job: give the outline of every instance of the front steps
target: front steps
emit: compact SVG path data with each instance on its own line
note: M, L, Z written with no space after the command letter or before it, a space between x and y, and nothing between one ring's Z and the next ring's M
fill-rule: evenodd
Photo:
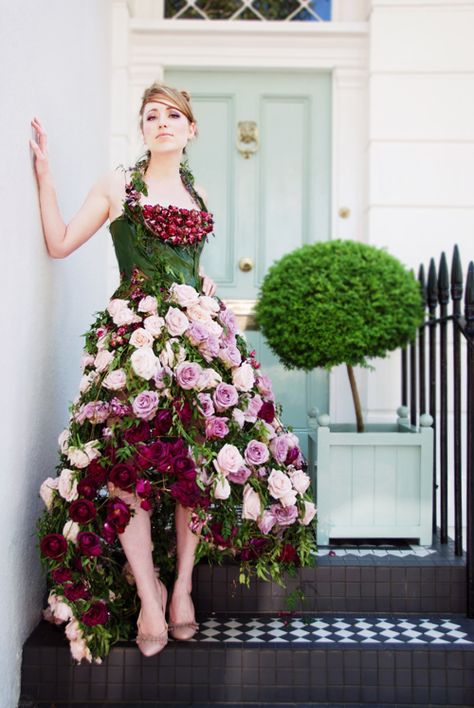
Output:
M465 560L454 556L451 542L447 548L434 545L432 549L410 547L386 548L344 547L320 548L316 567L301 570L298 580L288 581L288 591L301 586L307 598L288 614L284 594L280 587L258 582L250 591L237 583L237 569L234 565L212 568L202 564L195 569L194 588L200 631L191 642L171 641L161 654L146 660L132 643L117 644L102 665L73 665L62 630L41 622L24 646L21 708L107 706L214 705L291 704L321 706L325 704L388 706L474 706L474 620L465 618Z

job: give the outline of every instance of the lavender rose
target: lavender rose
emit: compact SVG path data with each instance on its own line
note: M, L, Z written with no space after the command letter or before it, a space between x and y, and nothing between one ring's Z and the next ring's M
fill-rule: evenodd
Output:
M227 443L221 449L218 454L216 459L213 462L214 466L219 473L226 475L232 472L237 472L243 464L244 461L237 447Z
M226 437L229 431L226 421L228 421L228 417L222 416L220 417L207 417L205 424L205 434L207 439L223 438Z
M277 523L281 526L287 526L291 525L295 522L298 517L298 510L295 505L286 507L284 507L279 504L275 504L270 506L270 511L275 517Z
M259 441L253 439L248 443L244 453L244 456L247 463L253 465L259 465L265 463L269 459L270 455L268 448L265 444Z
M198 407L199 411L201 412L203 416L208 417L212 416L214 413L214 407L211 396L205 393L199 393L197 397L200 403Z
M217 411L221 412L232 406L238 405L238 396L237 389L233 385L222 382L217 385L213 395L213 398Z
M139 418L145 420L151 420L154 416L158 408L159 402L159 395L154 391L143 391L135 398L132 404L132 408L135 415Z
M196 362L184 361L177 366L175 370L175 375L178 385L185 390L195 389L202 371L202 367Z

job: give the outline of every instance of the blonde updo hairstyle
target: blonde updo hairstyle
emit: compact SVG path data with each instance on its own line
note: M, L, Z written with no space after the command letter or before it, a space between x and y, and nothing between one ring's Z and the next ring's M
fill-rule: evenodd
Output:
M157 82L155 82L145 90L143 94L139 115L139 127L141 132L143 129L143 117L146 104L151 101L162 101L175 107L185 115L189 122L196 124L195 134L197 137L197 123L191 105L191 95L186 91L177 89ZM186 154L186 148L183 148L183 154ZM150 153L147 149L147 154L149 157Z

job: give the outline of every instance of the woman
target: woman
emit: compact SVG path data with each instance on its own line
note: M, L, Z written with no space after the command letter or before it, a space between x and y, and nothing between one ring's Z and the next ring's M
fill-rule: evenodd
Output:
M95 184L78 213L66 227L59 213L46 152L46 134L37 118L31 122L38 135L38 143L32 140L46 247L51 257L64 258L90 238L108 218L121 274L121 283L86 335L80 394L71 407L70 426L61 434L58 475L44 481L40 492L47 508L39 521L40 553L50 572L48 618L56 623L67 621L66 631L74 658L100 659L115 640L128 636L138 597L140 602L136 643L146 657L160 652L170 636L179 640L190 639L198 629L191 597L193 565L200 556L219 561L225 554L241 560L241 580L247 583L252 566L261 578L278 580L282 570L309 563L314 544L314 507L297 438L278 422L271 385L237 329L234 316L216 295L216 283L204 273L198 260L214 224L203 188L194 187L194 178L182 159L187 143L198 135L188 92L153 83L144 93L140 110L140 128L148 154L127 171L109 173ZM175 574L166 623L167 589L161 578ZM173 542L171 523L173 512L176 538Z

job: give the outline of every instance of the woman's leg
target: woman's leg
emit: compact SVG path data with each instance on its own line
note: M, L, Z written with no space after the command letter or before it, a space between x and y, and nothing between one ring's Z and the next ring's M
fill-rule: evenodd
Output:
M140 630L143 634L147 634L155 636L166 629L166 623L162 608L161 595L159 591L154 570L152 553L150 513L140 507L140 502L133 494L125 492L110 485L109 489L110 493L120 497L134 509L135 513L130 520L124 532L118 536L135 578L137 592L141 602L141 617Z
M170 624L185 623L191 623L195 621L194 607L191 599L192 581L192 575L196 548L199 542L199 536L190 530L188 524L190 518L191 510L176 503L175 520L177 540L177 560L176 577L169 609ZM176 630L175 637L184 639L192 636L193 632Z

